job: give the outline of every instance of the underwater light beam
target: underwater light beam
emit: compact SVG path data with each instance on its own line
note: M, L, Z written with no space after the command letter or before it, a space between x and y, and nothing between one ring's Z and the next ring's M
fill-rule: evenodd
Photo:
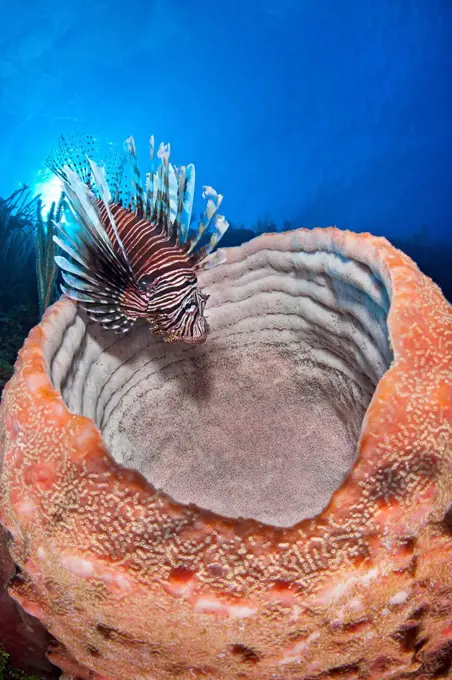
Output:
M49 211L53 202L57 205L62 193L62 187L60 179L49 172L46 178L34 185L33 190L35 194L40 194L41 196L43 210Z

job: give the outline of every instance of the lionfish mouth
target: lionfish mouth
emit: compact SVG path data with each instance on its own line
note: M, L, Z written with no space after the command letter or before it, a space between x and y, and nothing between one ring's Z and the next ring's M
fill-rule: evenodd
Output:
M158 333L163 340L167 343L171 344L179 342L196 345L197 344L201 344L205 342L208 336L208 332L201 335L195 336L186 335L186 336L181 335Z
M191 344L201 344L205 342L208 336L207 332L203 335L195 337L191 336L181 337L179 339L186 343Z

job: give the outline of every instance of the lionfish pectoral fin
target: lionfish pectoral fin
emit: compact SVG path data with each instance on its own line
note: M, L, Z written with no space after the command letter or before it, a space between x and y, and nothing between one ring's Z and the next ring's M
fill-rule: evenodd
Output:
M75 239L62 225L58 225L59 235L53 238L72 261L60 255L56 257L56 262L62 271L65 286L61 286L62 292L82 306L91 318L101 324L104 328L120 333L127 331L142 311L143 304L134 274L116 228L109 204L111 198L105 177L105 171L93 162L88 160L101 200L105 207L112 231L111 239L101 219L96 197L89 188L70 167L64 166L63 187L71 207L79 222L79 229Z
M86 311L91 320L99 324L106 330L110 330L120 334L125 333L131 329L137 318L136 316L130 316L124 312L118 300L114 303L108 295L100 296L98 290L90 288L88 285L80 284L79 280L75 280L71 275L63 274L64 281L68 284L69 289L62 285L61 291L71 299L78 302L82 308Z

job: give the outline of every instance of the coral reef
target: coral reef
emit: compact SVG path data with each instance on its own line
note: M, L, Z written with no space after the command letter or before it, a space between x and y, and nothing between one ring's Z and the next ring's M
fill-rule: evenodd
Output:
M59 294L57 288L58 271L53 259L58 249L52 239L55 232L55 222L60 218L64 205L62 197L57 205L52 205L44 220L42 206L39 196L33 196L28 187L24 186L16 191L7 199L0 199L0 396L5 384L12 375L17 353L30 329L35 325L47 306L56 300Z
M11 304L16 304L28 298L35 285L34 277L29 272L33 270L34 252L34 226L36 217L37 197L33 197L28 187L24 186L16 191L6 199L0 198L0 302L2 310Z
M452 480L451 309L439 290L408 257L380 238L329 228L263 235L238 248L227 249L226 264L200 273L200 283L209 294L210 341L199 347L167 345L153 338L145 325L120 339L95 325L66 297L50 308L25 342L0 408L0 520L11 535L9 550L19 572L8 585L11 596L58 640L49 651L49 659L65 671L65 677L95 680L194 680L299 680L303 678L445 678L452 665Z
M46 658L46 651L50 642L50 636L36 618L29 615L11 598L7 591L7 584L17 571L7 549L7 533L0 525L0 680L26 680L17 666L24 670L38 672L41 679L55 677L55 669ZM8 654L4 651L6 647Z

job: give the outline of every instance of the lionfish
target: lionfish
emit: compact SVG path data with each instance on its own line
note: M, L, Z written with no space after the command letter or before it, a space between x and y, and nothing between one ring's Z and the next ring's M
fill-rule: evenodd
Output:
M78 147L61 137L59 147L46 163L61 179L63 193L76 220L77 230L73 234L63 221L56 224L59 232L53 239L69 258L59 255L55 257L66 286L61 286L62 292L82 306L91 318L105 328L120 334L128 332L139 318L145 318L152 331L167 342L184 341L188 343L201 343L206 339L209 328L204 312L208 295L198 288L197 271L201 266L210 267L225 261L224 250L212 253L229 225L223 216L216 214L223 197L210 186L203 187L203 198L207 199L207 205L195 233L189 238L195 183L195 169L193 164L176 168L169 162L170 145L161 144L158 150L159 168L154 157L154 137L150 138L151 169L146 175L143 187L134 140L131 136L125 142L124 152L107 182L106 166L99 165ZM124 170L128 162L131 166L132 189L123 196L122 186ZM215 214L214 228L209 242L202 248L198 245ZM87 137L88 143L94 143L94 138Z

